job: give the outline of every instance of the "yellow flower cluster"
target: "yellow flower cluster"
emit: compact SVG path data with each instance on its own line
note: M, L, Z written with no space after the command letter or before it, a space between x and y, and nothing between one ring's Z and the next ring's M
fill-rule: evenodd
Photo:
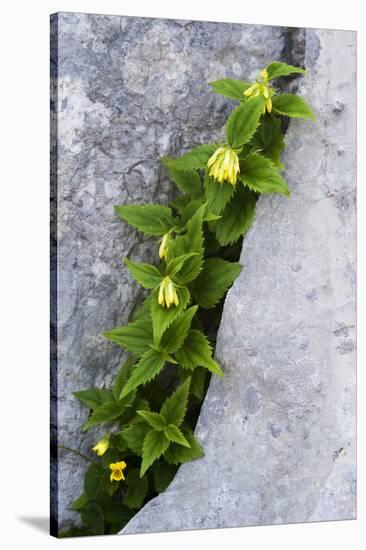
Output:
M103 455L107 450L109 446L109 435L107 435L94 446L92 450L98 454L98 456L103 456Z
M208 161L207 165L210 170L209 175L222 184L224 181L228 181L231 185L235 185L237 180L237 175L240 171L238 155L235 150L227 146L220 146L215 152Z
M159 258L162 259L166 257L167 251L170 243L172 239L172 237L170 233L167 233L163 236L159 250Z
M179 301L178 296L173 282L168 275L161 281L159 289L158 302L161 306L165 306L169 309L171 305L179 306Z
M125 480L125 475L124 477L123 471L126 467L127 466L125 461L122 461L118 462L109 464L109 467L111 471L110 478L111 481L116 481Z
M266 69L263 69L261 72L262 81L260 82L257 80L255 84L254 84L245 91L243 93L244 96L249 97L255 97L260 95L264 95L263 96L265 100L263 108L263 114L265 114L266 110L270 113L272 110L272 98L275 93L274 89L269 86L268 77L268 73Z

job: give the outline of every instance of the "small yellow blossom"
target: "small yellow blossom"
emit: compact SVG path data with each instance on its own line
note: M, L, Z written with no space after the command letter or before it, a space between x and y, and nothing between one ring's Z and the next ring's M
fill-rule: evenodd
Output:
M168 247L172 239L172 237L170 233L167 233L163 235L162 241L159 250L159 257L162 259L166 257L166 252L167 254Z
M99 455L97 456L102 456L107 450L109 446L109 436L110 435L106 436L102 439L94 446L92 450L96 452Z
M178 296L173 281L167 275L160 284L158 299L158 303L162 306L166 306L169 309L172 304L178 307L179 303Z
M269 84L268 77L268 73L266 69L263 69L261 72L262 81L260 83L257 78L255 85L254 84L245 91L243 93L244 96L248 97L256 97L262 94L265 100L263 108L263 115L267 111L270 113L272 110L272 98L275 94L274 90Z
M220 146L215 152L208 161L207 165L210 170L209 175L222 184L224 181L228 181L230 184L235 185L237 180L237 175L240 171L238 155L235 150L227 146Z
M111 481L115 480L116 481L125 480L125 478L122 470L126 469L127 464L123 461L118 462L109 464L109 468L110 468L112 472L111 471L110 479Z

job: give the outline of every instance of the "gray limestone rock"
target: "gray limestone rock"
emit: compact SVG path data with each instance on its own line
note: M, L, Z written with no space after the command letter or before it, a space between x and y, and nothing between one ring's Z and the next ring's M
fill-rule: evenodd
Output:
M51 302L51 494L53 531L66 527L78 517L67 508L82 491L86 462L68 449L73 449L87 456L98 435L97 429L84 434L80 429L87 417L87 411L72 395L73 391L110 384L122 358L122 351L101 337L102 332L127 321L139 297L139 291L121 263L126 254L135 259L153 260L156 246L117 219L112 206L119 203L167 202L173 192L159 161L159 156L180 154L198 144L221 137L223 124L234 103L211 92L207 82L225 76L252 78L262 66L275 59L301 64L305 33L301 30L276 27L64 13L51 16ZM350 196L345 193L342 204L350 204ZM347 115L346 110L339 115L339 121ZM248 395L249 403L255 403L255 398ZM339 345L348 339L339 337ZM187 487L195 488L192 480Z
M241 259L244 270L227 295L215 353L225 372L224 379L212 378L196 428L196 435L205 449L205 458L182 465L167 491L149 502L121 532L126 533L348 519L356 518L355 334L356 190L355 110L356 106L356 34L349 31L307 30L305 64L310 73L302 80L300 92L310 102L318 116L317 122L291 121L286 137L286 177L292 190L290 200L280 196L261 197L258 202L256 221L244 241Z

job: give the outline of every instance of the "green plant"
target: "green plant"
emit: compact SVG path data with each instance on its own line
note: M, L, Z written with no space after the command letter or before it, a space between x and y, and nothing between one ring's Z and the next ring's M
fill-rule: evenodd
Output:
M242 238L253 222L258 195L266 193L279 193L289 197L290 192L281 173L284 167L280 160L284 145L281 116L315 119L314 114L304 100L292 94L280 93L270 84L274 78L304 72L304 70L276 61L261 71L261 77L254 83L226 78L211 83L213 91L240 102L226 121L226 142L200 145L178 158L162 158L168 173L181 194L168 206L156 204L115 206L118 216L146 235L158 241L159 265L139 263L126 259L125 263L132 276L148 292L140 309L127 325L109 330L103 336L128 351L130 356L118 373L111 388L96 388L75 392L74 396L92 411L83 430L103 424L108 428L106 434L92 449L97 455L86 471L83 494L72 504L71 509L79 513L84 527L72 529L64 535L115 533L151 498L166 489L180 464L203 457L203 451L193 432L211 373L220 377L225 375L213 357L213 346L225 294L243 268L237 261Z

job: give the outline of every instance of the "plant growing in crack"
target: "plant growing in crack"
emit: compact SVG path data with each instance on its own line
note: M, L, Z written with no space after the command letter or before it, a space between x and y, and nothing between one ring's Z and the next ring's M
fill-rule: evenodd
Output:
M305 73L302 69L276 61L262 70L255 83L226 78L210 83L213 91L240 102L226 120L226 141L200 145L178 158L161 158L168 173L180 192L179 196L167 206L156 204L115 206L117 216L156 241L156 265L124 260L132 276L148 292L141 307L129 324L106 331L105 337L130 353L129 358L121 367L111 388L94 388L73 393L91 412L83 431L105 424L107 433L93 447L95 458L86 470L83 493L70 508L80 514L83 527L74 527L62 535L117 533L146 502L167 488L180 464L203 457L204 451L193 433L211 374L221 377L225 375L213 356L213 349L226 293L243 268L238 262L243 237L253 223L257 199L261 194L276 193L289 196L290 192L281 172L284 168L280 159L284 146L282 117L316 118L304 99L292 94L281 93L271 85L276 77Z

